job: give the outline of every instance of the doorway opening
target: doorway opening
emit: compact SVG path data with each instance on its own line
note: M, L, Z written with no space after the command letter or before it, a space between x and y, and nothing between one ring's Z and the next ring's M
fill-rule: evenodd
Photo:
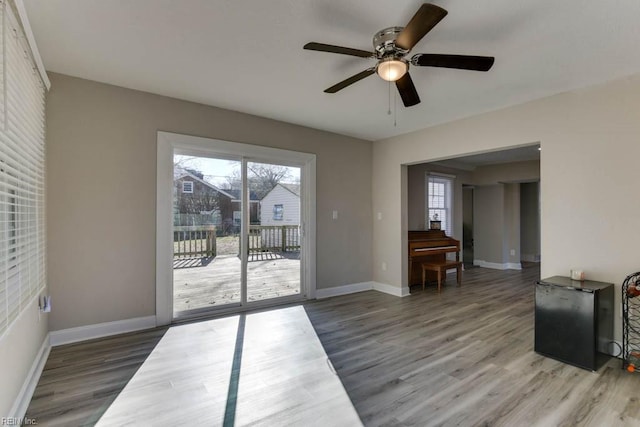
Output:
M430 195L431 187L427 185L431 177L443 176L452 181L452 189L449 200L445 200L450 218L447 222L446 237L460 244L461 257L465 269L475 267L518 270L541 260L540 249L540 156L539 143L515 148L411 165L407 165L407 222L410 240L412 235L426 236L420 232L431 229L431 201L438 198L440 194ZM410 286L420 284L423 278L415 268L408 268L408 282ZM415 257L408 266L413 267L420 264L420 259Z

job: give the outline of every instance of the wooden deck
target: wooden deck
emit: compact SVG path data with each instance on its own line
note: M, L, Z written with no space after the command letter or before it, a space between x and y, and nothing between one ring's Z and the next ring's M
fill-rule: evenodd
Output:
M214 306L218 306L240 302L240 278L241 260L235 255L221 255L212 259L207 258L182 259L174 261L174 312L178 312ZM299 252L281 254L269 252L253 254L249 257L248 269L247 296L248 301L255 301L293 295L300 293L300 267Z

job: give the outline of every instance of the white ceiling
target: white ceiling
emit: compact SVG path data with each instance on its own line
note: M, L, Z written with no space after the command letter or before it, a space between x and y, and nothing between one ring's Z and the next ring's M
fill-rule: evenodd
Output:
M371 140L381 139L437 124L640 72L640 57L638 53L640 4L637 0L520 0L432 1L450 12L414 49L413 53L447 53L496 56L495 66L488 73L434 68L411 68L411 73L423 103L404 109L398 96L397 127L388 113L388 84L374 75L335 94L325 94L322 90L374 64L370 60L301 49L309 40L369 50L374 32L392 25L405 25L422 2L411 0L105 0L24 0L40 52L48 70L289 122Z

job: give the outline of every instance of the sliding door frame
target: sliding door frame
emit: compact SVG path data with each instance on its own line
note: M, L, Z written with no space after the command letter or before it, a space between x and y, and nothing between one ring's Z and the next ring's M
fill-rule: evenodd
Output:
M316 216L315 207L316 185L316 155L312 154L235 142L157 131L157 199L156 222L156 322L157 326L170 324L173 320L173 164L173 157L176 150L181 154L208 157L214 155L242 160L243 188L246 188L246 162L261 162L301 168L301 266L300 299L315 299L316 285L315 281L316 275ZM249 211L248 191L243 191L243 216L241 236L245 236L248 229ZM244 298L239 307L235 306L229 310L252 309L275 304L273 300L265 300L248 304ZM243 256L242 274L246 279L246 256ZM244 251L245 239L241 239L241 250L244 255ZM230 311L222 308L218 312ZM246 287L245 279L242 286Z

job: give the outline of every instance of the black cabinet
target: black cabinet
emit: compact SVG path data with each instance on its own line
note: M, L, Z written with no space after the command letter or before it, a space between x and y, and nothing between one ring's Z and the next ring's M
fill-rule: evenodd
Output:
M537 282L535 293L535 343L534 348L537 353L583 368L596 371L609 359L608 351L613 340L613 323L614 291L613 284L593 281L574 281L567 277L555 276Z

